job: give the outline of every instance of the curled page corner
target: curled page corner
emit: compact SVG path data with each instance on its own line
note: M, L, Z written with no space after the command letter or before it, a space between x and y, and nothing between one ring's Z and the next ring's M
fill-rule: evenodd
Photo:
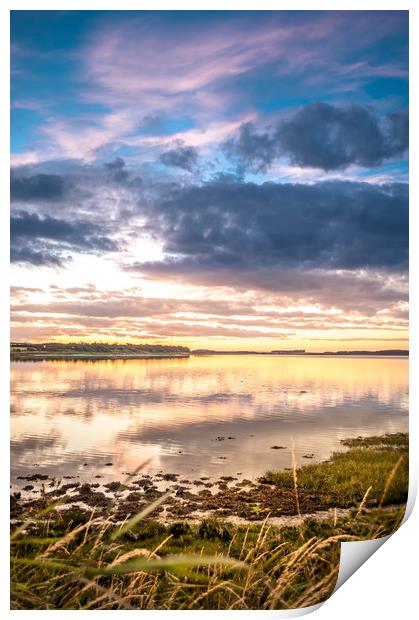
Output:
M376 539L364 541L359 541L341 542L341 548L340 561L338 577L335 587L332 594L338 590L372 555L390 538L391 534L390 535Z
M340 561L338 577L336 584L331 596L382 546L394 533L377 539L362 541L341 542L341 548ZM414 476L410 476L408 495L405 512L400 527L407 521L412 512L417 495L417 484Z

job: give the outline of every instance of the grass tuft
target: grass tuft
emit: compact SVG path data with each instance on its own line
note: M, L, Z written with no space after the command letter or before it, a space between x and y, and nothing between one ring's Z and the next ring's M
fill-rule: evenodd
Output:
M353 448L354 447L389 447L391 446L397 449L408 449L409 438L407 433L394 433L392 434L387 434L380 436L360 437L347 439L341 441L342 445Z
M396 435L388 435L381 437L359 438L342 442L351 448L346 452L337 452L332 455L330 461L302 466L296 470L299 491L316 494L322 502L339 507L347 507L356 506L365 499L366 506L397 504L407 501L408 483L408 436L400 433ZM295 477L291 471L268 471L261 480L266 483L290 489L294 488ZM397 475L390 476L397 464Z

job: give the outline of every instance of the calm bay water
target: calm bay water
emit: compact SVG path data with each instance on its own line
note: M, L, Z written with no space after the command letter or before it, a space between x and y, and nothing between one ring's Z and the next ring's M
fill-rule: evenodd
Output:
M191 476L215 476L240 473L253 478L272 468L290 467L293 444L298 465L309 462L303 455L314 453L314 460L326 459L334 449L340 449L340 440L347 437L408 430L408 360L403 358L319 357L223 356L152 360L12 362L12 477L38 472L54 476L77 475L88 480L98 473L109 479L121 479L146 459L151 458L144 471L154 474L161 470ZM286 449L274 450L273 445L286 446Z

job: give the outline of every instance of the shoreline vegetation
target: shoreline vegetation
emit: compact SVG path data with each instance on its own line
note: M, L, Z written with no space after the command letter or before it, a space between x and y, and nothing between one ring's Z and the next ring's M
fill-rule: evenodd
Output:
M20 343L12 342L10 348L10 356L12 361L39 360L93 360L169 358L187 358L191 356L238 355L258 355L281 356L291 355L308 356L409 356L409 350L389 350L367 351L358 350L313 353L302 350L242 351L233 350L227 351L204 349L192 350L184 346L153 344L133 344L101 343L97 342L91 343L55 343L51 342L43 343Z
M16 361L33 360L60 359L64 360L81 359L93 360L100 359L136 359L159 358L183 358L191 356L189 347L179 346L148 344L80 343L11 343L11 359Z
M341 441L345 451L334 453L328 461L307 465L288 471L270 471L255 482L223 477L215 489L203 480L192 493L176 474L164 473L154 477L141 473L143 465L121 482L107 483L107 494L98 489L99 484L64 483L36 474L24 477L41 485L35 499L23 499L18 492L11 497L12 517L12 609L287 609L312 605L327 599L335 585L339 568L340 541L367 540L389 534L397 529L403 518L408 489L408 435L403 432L381 436L353 438ZM160 491L156 484L158 476L170 486Z

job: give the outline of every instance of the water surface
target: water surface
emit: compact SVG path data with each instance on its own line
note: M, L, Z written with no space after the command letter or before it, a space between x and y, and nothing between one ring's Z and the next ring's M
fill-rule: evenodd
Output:
M151 459L144 471L151 473L161 470L191 476L238 474L253 478L272 468L290 467L292 445L299 464L327 458L333 450L340 448L340 440L349 437L408 430L408 360L404 358L253 356L193 357L185 359L12 362L12 479L36 471L56 476L77 475L88 480L98 473L109 479L121 479L146 459ZM285 445L286 449L272 450L273 445ZM303 458L308 454L315 454L312 461Z

